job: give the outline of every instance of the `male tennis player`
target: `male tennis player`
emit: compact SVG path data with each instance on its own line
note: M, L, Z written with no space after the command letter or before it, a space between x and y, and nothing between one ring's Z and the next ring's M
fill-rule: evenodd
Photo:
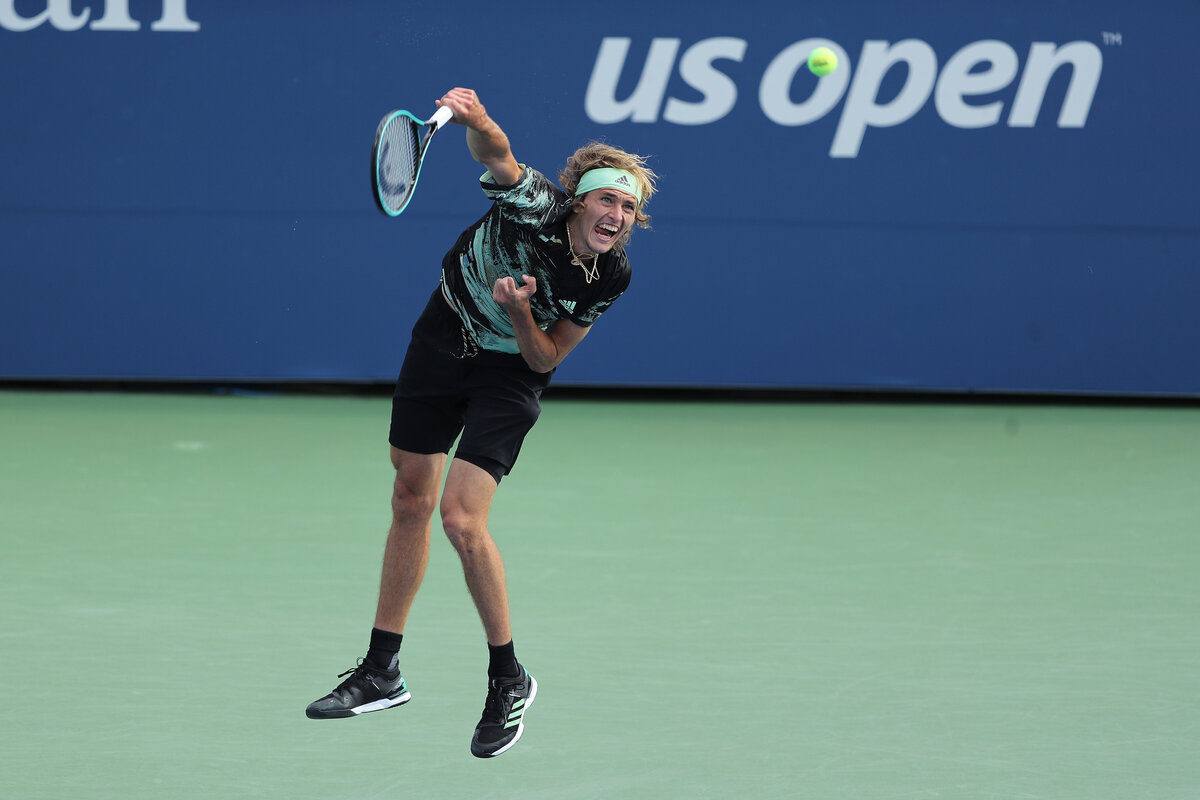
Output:
M488 171L480 178L483 194L493 202L489 211L462 234L443 260L441 282L417 322L395 387L389 441L396 475L392 499L393 517L385 548L377 611L367 654L336 689L307 707L310 719L348 717L401 705L411 699L397 660L406 620L427 565L432 519L451 445L459 438L440 499L441 525L461 560L467 585L483 624L489 652L487 697L469 749L481 759L504 753L522 737L524 715L536 696L537 683L516 658L510 624L504 566L487 526L489 511L500 480L512 469L524 439L540 414L540 398L555 369L628 286L631 271L624 249L634 225L648 226L644 205L654 192L656 177L643 158L597 142L576 150L559 173L561 190L539 172L516 161L507 138L471 89L455 88L436 103L453 109L455 122L465 126L468 150Z

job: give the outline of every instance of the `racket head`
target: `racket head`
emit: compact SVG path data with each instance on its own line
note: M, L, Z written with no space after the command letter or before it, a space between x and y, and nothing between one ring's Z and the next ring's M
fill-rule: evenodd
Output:
M407 111L399 110L385 114L377 129L372 149L372 178L373 194L376 204L382 213L392 217L398 216L406 207L414 192L419 175L422 155L421 130L425 122Z

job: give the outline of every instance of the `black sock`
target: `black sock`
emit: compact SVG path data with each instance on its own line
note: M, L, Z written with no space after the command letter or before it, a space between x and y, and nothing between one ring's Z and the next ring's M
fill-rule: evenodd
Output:
M369 649L365 660L377 668L383 670L392 670L398 668L398 652L402 643L403 635L379 629L374 627L371 633Z
M488 674L490 678L507 677L518 677L521 673L521 669L515 657L514 643L510 640L507 644L496 646L488 644L489 654L489 661Z

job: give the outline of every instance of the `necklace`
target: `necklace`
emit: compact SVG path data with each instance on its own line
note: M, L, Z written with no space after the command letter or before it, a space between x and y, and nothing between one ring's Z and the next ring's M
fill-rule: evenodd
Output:
M584 264L580 256L575 253L571 236L569 221L565 226L567 231L569 249L572 257L571 263L583 269L587 284L599 279L598 259L598 255L593 254L593 261L590 267Z

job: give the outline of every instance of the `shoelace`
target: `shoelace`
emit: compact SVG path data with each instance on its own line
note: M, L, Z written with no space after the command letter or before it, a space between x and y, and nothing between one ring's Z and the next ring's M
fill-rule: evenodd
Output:
M353 674L366 671L365 663L365 659L359 659L358 663L351 669L339 674L337 677L340 678Z
M338 675L338 679L349 675L351 677L341 683L335 691L343 691L354 679L359 679L370 683L378 689L381 687L376 682L372 674L374 671L366 665L365 660L360 658L356 666Z
M513 702L520 696L515 685L504 686L491 682L485 702L485 708L483 714L484 718L491 722L502 725L506 722Z

